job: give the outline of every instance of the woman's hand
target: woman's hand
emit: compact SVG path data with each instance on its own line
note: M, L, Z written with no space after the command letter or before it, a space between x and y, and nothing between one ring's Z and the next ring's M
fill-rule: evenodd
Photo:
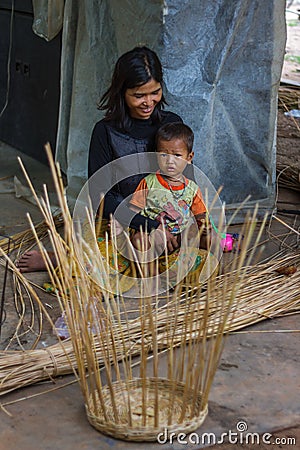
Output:
M113 217L115 216L111 216L111 220L110 221L109 226L111 229L113 233L115 233L116 236L119 236L123 231L123 227L118 220Z

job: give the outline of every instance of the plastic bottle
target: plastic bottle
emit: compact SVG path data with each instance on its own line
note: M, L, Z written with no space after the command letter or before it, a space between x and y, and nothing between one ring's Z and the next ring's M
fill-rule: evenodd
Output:
M61 340L63 340L69 338L69 332L67 324L65 320L64 314L62 314L55 322L54 326L57 333Z

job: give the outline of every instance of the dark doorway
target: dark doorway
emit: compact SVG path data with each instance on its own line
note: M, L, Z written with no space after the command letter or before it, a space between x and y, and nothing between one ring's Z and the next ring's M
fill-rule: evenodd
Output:
M22 0L16 1L12 20L12 1L2 0L0 8L0 108L2 112L0 119L0 140L20 150L26 154L44 163L47 161L44 146L46 142L50 142L52 149L55 150L59 105L60 75L61 41L61 33L49 43L32 32L33 16L32 0Z

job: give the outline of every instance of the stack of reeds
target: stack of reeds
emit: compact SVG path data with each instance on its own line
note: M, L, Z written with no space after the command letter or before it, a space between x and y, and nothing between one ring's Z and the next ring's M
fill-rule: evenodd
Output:
M299 163L297 167L297 165L292 165L286 166L283 164L279 162L277 162L276 170L277 174L278 183L281 187L290 189L294 190L298 192L300 191L300 172Z
M294 109L300 109L300 89L283 86L280 86L278 90L278 108L283 109L281 110L288 111Z

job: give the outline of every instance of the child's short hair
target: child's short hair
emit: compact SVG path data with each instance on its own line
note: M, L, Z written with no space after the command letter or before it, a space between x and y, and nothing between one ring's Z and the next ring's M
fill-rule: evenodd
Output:
M162 140L169 141L175 139L181 139L186 145L189 154L193 149L194 138L194 134L191 128L187 125L181 122L170 122L172 123L167 123L160 127L157 132L155 141L157 149L158 141Z

